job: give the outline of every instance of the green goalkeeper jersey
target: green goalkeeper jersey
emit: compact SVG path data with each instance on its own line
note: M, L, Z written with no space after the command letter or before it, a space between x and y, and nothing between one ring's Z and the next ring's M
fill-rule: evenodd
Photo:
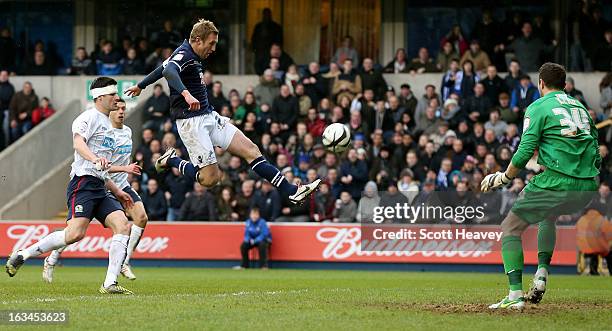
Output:
M536 148L539 148L538 163L550 170L569 176L577 178L592 178L598 175L601 162L598 144L598 134L593 122L587 110L580 102L561 91L555 91L547 94L534 102L527 108L524 119L523 132L518 149L512 159L512 164L519 168L523 168L532 156Z

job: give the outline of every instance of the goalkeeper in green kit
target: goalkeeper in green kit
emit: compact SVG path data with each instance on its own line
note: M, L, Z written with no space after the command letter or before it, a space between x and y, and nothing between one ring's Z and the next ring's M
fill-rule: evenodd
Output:
M545 167L545 171L533 177L521 193L507 216L502 223L502 254L505 272L509 280L509 295L497 303L488 307L492 309L523 308L526 300L532 303L540 302L545 292L549 268L555 244L556 236L555 221L557 216L571 214L584 208L590 201L598 187L596 180L601 162L598 146L597 130L585 107L578 101L563 92L566 76L565 70L560 64L546 63L540 67L538 87L542 97L534 102L526 109L521 140L517 150L505 172L499 172L486 176L481 183L481 190L484 192L505 186L518 174L532 156L536 148L539 148L538 163ZM538 223L538 267L529 292L524 296L522 285L523 255L521 235L528 226Z

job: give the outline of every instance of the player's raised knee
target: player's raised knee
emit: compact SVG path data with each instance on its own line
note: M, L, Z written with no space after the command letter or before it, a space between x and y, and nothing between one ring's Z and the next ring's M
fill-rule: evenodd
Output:
M219 168L215 165L211 165L201 169L200 170L197 177L197 180L199 184L207 188L211 188L215 186L221 179L222 174Z
M246 149L248 155L249 156L244 158L247 160L253 160L257 158L262 155L262 154L257 145L251 141L249 141L249 143Z
M220 180L220 176L216 174L215 175L207 176L199 176L198 181L199 184L207 188L211 188L215 186Z

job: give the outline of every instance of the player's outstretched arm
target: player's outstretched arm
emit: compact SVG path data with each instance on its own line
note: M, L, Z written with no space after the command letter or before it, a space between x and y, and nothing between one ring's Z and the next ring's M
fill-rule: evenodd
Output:
M127 89L125 93L127 96L134 97L140 95L141 91L145 89L148 86L154 83L163 77L162 73L164 69L161 65L149 74L141 81L138 84Z
M83 137L78 134L74 134L73 139L73 147L77 153L87 160L99 166L101 171L107 169L110 165L107 159L103 158L98 158L88 147L84 137Z
M125 172L129 174L140 175L141 173L141 169L142 169L138 164L134 163L126 166L119 166L111 165L108 172L111 173Z

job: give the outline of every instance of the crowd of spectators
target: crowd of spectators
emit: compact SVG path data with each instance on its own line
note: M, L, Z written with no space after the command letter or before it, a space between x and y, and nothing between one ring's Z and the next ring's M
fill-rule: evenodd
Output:
M48 97L39 98L30 82L24 82L21 90L18 92L10 81L9 72L1 69L0 74L0 152L6 147L14 142L25 134L34 127L55 113L55 111Z
M265 14L252 39L257 42L255 70L260 77L259 83L243 92L232 90L225 96L222 82L215 81L211 72L203 73L210 102L220 114L227 117L258 145L264 155L290 182L297 183L323 179L320 189L303 205L291 205L269 182L262 180L239 158L217 149L217 158L224 177L217 187L207 189L174 171L157 174L153 165L167 147L176 148L180 156L187 158L187 153L169 116L169 98L160 86L155 86L153 95L145 102L141 145L133 157L144 169L142 176L130 176L131 185L142 195L150 220L185 221L245 221L251 207L258 207L262 218L270 222L281 221L353 222L368 219L367 206L422 202L431 191L480 193L480 180L487 174L505 169L519 144L525 109L540 96L537 86L526 73L536 71L541 63L551 57L557 43L540 15L528 21L514 15L504 30L486 9L469 40L457 25L441 40L439 53L432 57L428 48L421 48L412 60L404 49L398 49L393 59L385 67L356 52L351 36L346 36L329 64L312 63L298 67L282 47L282 29ZM150 52L148 39L123 39L118 52L110 41L101 40L97 51L88 56L86 49L78 49L69 74L142 74L160 64L183 39L167 20L162 31L155 36L154 51ZM343 156L326 151L321 143L321 133L329 123L343 123L350 128L353 146ZM525 169L490 207L492 213L504 214L529 179L542 169L532 160ZM413 86L404 83L397 91L385 81L382 73L428 73L439 72L440 85ZM609 154L612 130L606 128L600 131L600 149L603 159L600 193L602 199L612 202L609 190L612 166ZM600 83L601 111L589 111L596 122L610 115L612 104L612 76L609 72ZM612 32L606 28L599 37L592 36L597 53L585 53L585 59L594 59L606 41L610 44ZM584 101L582 94L568 76L567 93ZM21 117L17 111L15 134L29 126L18 121ZM280 38L265 38L268 32L280 29ZM597 70L611 71L609 63ZM503 78L497 72L509 71Z
M210 102L220 114L227 117L258 145L263 154L293 183L310 182L317 178L325 179L307 204L295 206L283 198L269 182L262 180L239 158L217 149L217 156L224 175L220 184L209 190L180 175L176 170L160 175L155 172L153 165L165 146L176 148L182 157L188 156L168 114L168 97L160 86L155 86L153 95L145 103L142 143L134 158L145 170L141 178L131 177L135 189L142 194L150 218L163 220L244 221L251 207L258 207L262 218L271 222L352 222L369 219L368 206L401 203L421 203L431 191L480 194L480 182L487 174L505 169L519 144L525 109L539 97L538 89L522 70L520 61L513 59L506 77L500 77L494 65L489 63L480 79L474 79L472 61L450 60L448 72L441 74L441 86L421 86L421 95L408 84L402 84L398 91L387 85L381 71L373 68L371 59L365 57L360 65L354 66L349 56L340 66L331 65L328 73L321 73L319 63L310 63L305 73L295 72L296 77L287 78L288 71L278 79L271 67L265 68L258 84L247 88L243 95L235 89L224 95L222 82L216 81L209 71L204 75L210 90ZM522 174L490 204L489 218L505 214L529 179L543 169L533 159ZM343 156L326 151L321 143L321 134L328 124L338 122L347 125L352 133L352 147ZM612 137L607 127L599 133L603 161L600 192L602 199L612 202L610 190L612 163L608 152ZM601 82L602 101L600 105L608 115L612 104L612 73L608 73ZM568 75L565 92L579 99L585 99ZM596 123L604 119L604 112L589 111Z
M497 21L490 9L484 9L480 18L466 36L458 23L441 39L437 49L420 48L413 58L403 49L398 49L393 59L380 66L385 73L410 73L447 72L452 59L457 59L461 68L466 61L471 61L475 75L484 75L487 67L492 63L499 72L506 72L509 59L516 57L525 72L536 72L541 63L554 59L558 43L550 23L542 14L534 14L531 18L521 11L509 11L504 22ZM90 75L136 75L145 74L160 64L187 36L175 27L171 20L165 20L159 30L143 37L124 37L114 42L105 38L100 39L92 51L81 47L76 49L71 63L64 63L51 45L39 39L26 49L19 48L9 28L5 27L0 30L0 69L5 69L12 73L27 75L83 74ZM572 71L611 71L612 53L612 26L605 20L601 6L583 0L579 11L570 17L568 68ZM266 68L272 68L277 78L284 76L293 60L283 49L283 27L272 20L272 13L267 7L263 12L262 20L254 28L250 43L254 56L254 72L261 76ZM351 36L344 36L330 61L341 66L346 58L351 59L354 66L360 65L362 61Z
M25 49L19 49L8 28L0 29L0 69L7 70L12 74L27 75L142 75L160 65L185 38L179 30L175 29L171 20L166 20L160 30L147 37L139 37L135 38L125 37L118 42L114 42L105 38L100 39L93 50L88 50L83 47L79 47L75 50L71 63L64 63L61 56L55 52L51 44L46 44L41 40L37 40L32 47ZM23 55L23 59L18 58Z

